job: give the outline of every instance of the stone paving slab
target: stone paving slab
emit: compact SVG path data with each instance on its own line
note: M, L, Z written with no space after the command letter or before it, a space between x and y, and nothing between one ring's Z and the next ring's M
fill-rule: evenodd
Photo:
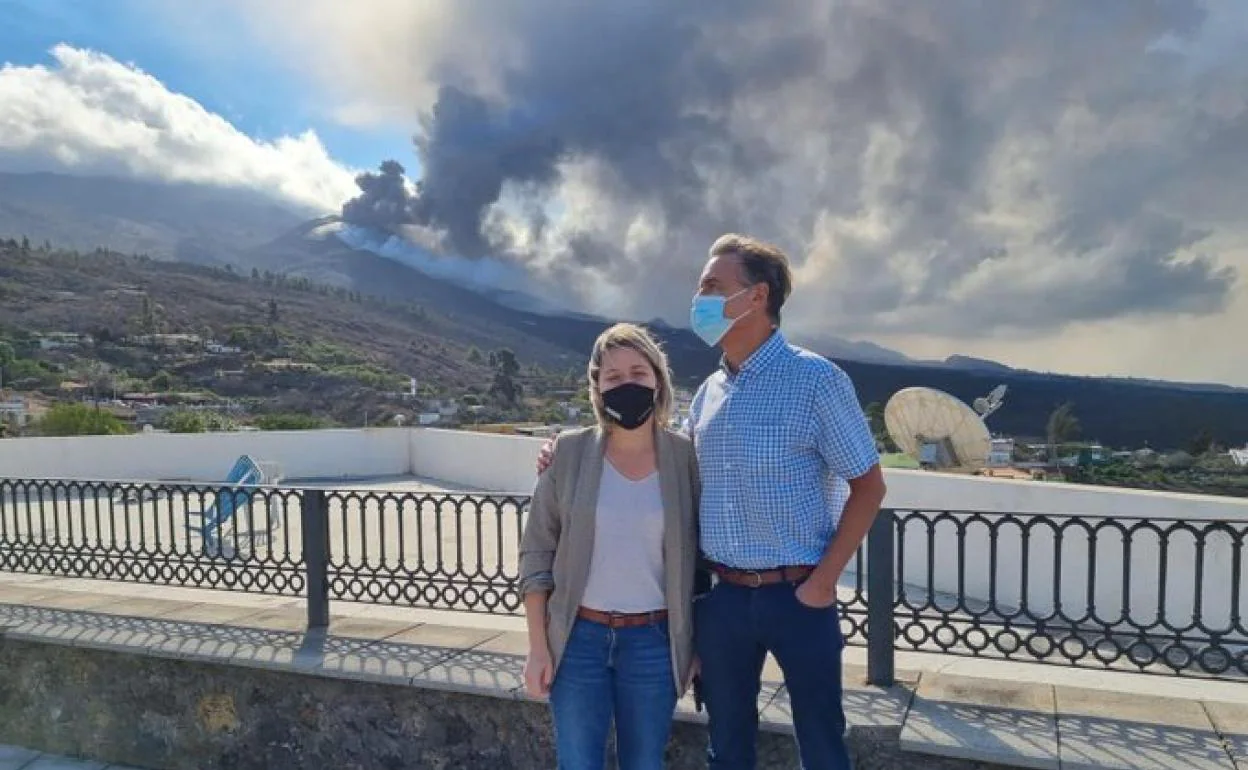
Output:
M1228 753L1204 706L1199 701L1139 698L1132 695L1058 686L1055 691L1061 762L1065 770L1106 770L1235 770Z
M1203 704L1212 723L1221 736L1228 753L1239 770L1248 770L1248 705L1235 703L1207 702Z
M110 766L100 762L47 755L42 755L23 767L22 770L103 770Z
M39 752L14 746L0 744L0 770L18 770L28 764L39 756Z
M860 728L900 728L910 707L919 676L917 672L903 671L896 672L897 685L885 688L868 684L866 667L847 664L842 669L843 706L849 731ZM792 732L792 710L787 688L780 686L763 709L760 718L760 724L779 732Z
M49 755L33 750L0 744L0 770L138 770L121 765L110 765L99 762Z
M265 612L263 608L252 606L240 606L191 602L184 602L177 607L163 613L160 617L166 620L176 620L205 623L238 624L247 618Z
M1014 767L1058 770L1059 750L1053 690L1051 686L958 677L926 673L921 677L901 732L900 744L903 751L993 763Z

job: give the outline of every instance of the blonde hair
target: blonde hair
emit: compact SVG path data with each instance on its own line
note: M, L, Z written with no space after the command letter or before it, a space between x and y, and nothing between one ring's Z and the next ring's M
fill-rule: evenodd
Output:
M610 350L628 347L640 354L650 365L655 375L656 385L654 420L659 427L667 426L673 410L673 397L671 377L667 356L657 340L643 327L630 323L617 323L601 333L594 344L587 369L590 401L600 427L607 428L613 425L605 413L598 381L605 353Z

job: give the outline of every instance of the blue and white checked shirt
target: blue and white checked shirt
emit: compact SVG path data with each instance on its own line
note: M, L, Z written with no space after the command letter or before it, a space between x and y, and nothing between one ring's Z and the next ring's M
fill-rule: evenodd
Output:
M876 445L850 379L840 368L827 359L788 343L778 330L732 374L724 364L701 385L692 402L685 427L695 441L702 486L700 512L701 548L706 558L737 569L758 569L792 565L813 565L821 559L831 539L849 493L847 479L859 477L879 461Z

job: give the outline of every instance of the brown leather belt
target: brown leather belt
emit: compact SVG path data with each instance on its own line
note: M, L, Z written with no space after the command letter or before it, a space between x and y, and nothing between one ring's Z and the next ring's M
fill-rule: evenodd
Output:
M625 628L656 624L667 619L668 613L667 609L638 613L626 613L606 612L582 606L577 610L577 617L613 628Z
M814 571L814 566L789 566L770 569L756 570L744 570L732 568L720 564L710 563L709 567L720 579L729 584L751 588L755 588L782 583L794 583L802 581Z

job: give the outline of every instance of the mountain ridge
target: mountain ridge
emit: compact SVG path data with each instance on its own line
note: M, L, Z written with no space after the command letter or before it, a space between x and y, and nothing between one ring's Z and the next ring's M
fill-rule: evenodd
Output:
M586 313L545 313L509 307L495 298L424 273L410 265L346 245L337 238L317 236L317 230L337 221L335 217L312 219L261 203L260 212L227 223L235 205L245 208L257 201L226 191L98 179L85 184L72 176L0 174L0 237L28 237L61 245L58 226L77 238L98 237L100 241L81 248L87 252L101 246L131 253L135 224L155 230L166 251L151 256L214 267L232 266L239 275L282 275L427 308L438 321L435 328L456 348L513 348L522 360L560 369L581 369L593 341L610 320ZM919 361L864 341L843 341L857 350L836 349L830 340L796 335L794 341L834 360L853 377L863 402L882 402L902 387L921 385L942 389L968 402L1001 382L1011 386L1006 406L988 421L991 429L1023 435L1042 435L1047 414L1061 402L1074 401L1087 437L1124 445L1181 445L1187 436L1208 428L1220 443L1242 445L1248 436L1248 389L1213 383L1186 383L1134 377L1098 377L1030 371L959 354L940 361ZM651 324L665 345L681 385L693 387L716 366L719 355L686 329L663 323ZM95 206L98 196L116 182L123 189L141 188L127 208ZM45 189L41 194L23 197L12 185L33 179ZM32 210L44 228L43 236L24 225ZM47 204L59 184L74 192ZM427 328L412 338L432 340Z

